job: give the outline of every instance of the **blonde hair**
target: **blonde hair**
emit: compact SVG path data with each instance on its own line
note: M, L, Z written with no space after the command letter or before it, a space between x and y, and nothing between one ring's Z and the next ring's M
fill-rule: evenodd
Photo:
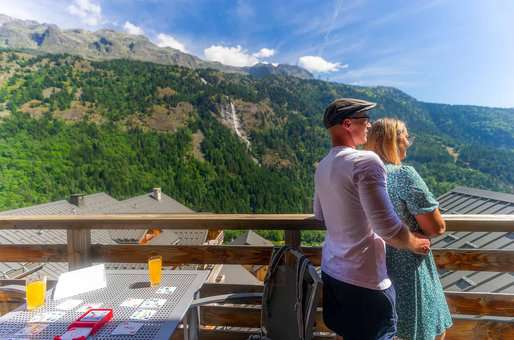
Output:
M398 143L400 134L406 130L406 126L404 122L400 120L392 118L382 118L373 123L371 128L369 129L368 134L367 141L364 147L368 150L374 151L384 162L398 165L401 164L400 151Z

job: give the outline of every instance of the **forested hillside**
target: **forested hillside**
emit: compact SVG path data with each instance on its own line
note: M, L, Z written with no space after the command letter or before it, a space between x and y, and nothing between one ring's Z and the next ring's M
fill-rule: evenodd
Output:
M320 121L324 107L335 98L350 96L375 101L380 105L373 112L374 117L393 116L403 119L417 138L407 161L415 165L437 196L458 185L514 193L514 110L422 103L394 88L378 87L362 87L282 76L256 78L247 75L227 74L213 70L198 70L126 60L94 62L70 55L36 55L26 52L2 50L0 56L0 210L9 209L63 198L72 193L105 191L120 199L144 192L155 186L161 186L164 192L198 211L229 212L307 212L311 210L312 178L316 164L329 148L329 141Z

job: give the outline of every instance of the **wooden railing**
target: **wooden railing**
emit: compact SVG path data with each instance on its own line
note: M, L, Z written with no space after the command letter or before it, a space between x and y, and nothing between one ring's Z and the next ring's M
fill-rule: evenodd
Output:
M156 215L87 215L59 216L0 216L0 229L65 229L67 233L67 244L46 244L30 245L24 244L0 245L0 262L68 262L71 268L78 268L96 262L121 262L144 263L152 254L160 254L167 265L194 264L230 264L263 265L268 264L271 253L270 247L260 246L215 246L211 245L193 246L113 245L91 244L91 229L146 229L150 227L164 229L256 229L283 230L286 244L300 246L301 230L323 230L324 226L310 215L294 214L279 215L203 214L160 214ZM438 267L450 270L461 270L507 272L514 272L514 251L505 250L433 249ZM258 327L260 311L259 306L207 306L202 308L202 323L209 326L202 329L202 339L240 339L247 337L246 331L223 331L211 326ZM486 294L445 292L453 314L487 315L498 317L514 317L514 294ZM455 324L446 339L464 339L481 338L504 339L514 338L514 326L513 322L491 319L486 321L465 317L453 319ZM445 215L448 231L514 232L514 215ZM240 286L221 284L206 284L202 290L203 295L253 290L262 290L262 286ZM320 247L301 247L315 265L320 265L321 253ZM317 331L328 331L320 318L317 324Z

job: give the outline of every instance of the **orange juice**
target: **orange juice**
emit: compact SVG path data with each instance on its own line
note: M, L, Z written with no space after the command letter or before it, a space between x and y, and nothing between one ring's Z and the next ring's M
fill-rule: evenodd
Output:
M26 287L26 295L27 309L30 310L37 308L45 304L46 288L46 279L38 279L30 282L27 282Z
M150 283L152 287L155 286L159 285L161 281L162 265L162 257L160 256L154 256L148 259L148 270Z

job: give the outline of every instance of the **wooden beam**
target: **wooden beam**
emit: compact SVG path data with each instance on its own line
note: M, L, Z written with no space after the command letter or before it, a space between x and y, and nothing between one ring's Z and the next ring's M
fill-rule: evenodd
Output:
M496 250L474 249L434 249L433 254L438 267L448 270L488 271L497 272L514 272L514 251L510 250Z
M494 231L501 232L514 232L514 215L443 215L446 225L447 231L479 231L490 232Z
M201 318L202 325L242 327L252 328L256 328L260 327L261 314L261 310L260 306L238 305L207 305L200 308ZM316 312L315 330L319 332L331 332L326 326L323 321L321 309Z
M192 246L163 246L141 245L100 245L96 244L91 247L93 261L138 263L142 263L146 262L148 257L157 254L162 255L165 263L174 265L181 264L241 264L262 265L269 264L272 248L268 246L216 246L212 245ZM320 260L321 248L315 247L305 247L301 249L312 261L314 265L320 265Z
M512 321L465 319L467 318L459 318L453 317L453 326L447 332L445 340L509 340L514 339L514 324Z
M93 215L60 215L0 216L0 229L57 229L80 228L103 229L146 229L150 227L165 229L258 229L281 230L324 229L324 225L309 214L215 214L190 213L186 214L143 214Z
M452 292L446 291L445 296L452 313L457 314L500 316L510 316L514 315L514 294L486 293L460 292ZM203 297L233 293L258 292L263 292L263 285L242 285L211 283L206 283L200 290L200 296ZM257 300L255 304L261 304ZM318 305L321 306L321 299Z
M175 265L182 264L235 264L264 265L269 264L271 253L271 247L263 246L164 246L138 245L100 245L96 244L91 246L90 261L97 262L114 262L145 263L148 257L157 254L162 255L166 263ZM434 249L433 253L438 267L450 270L460 270L506 272L514 272L514 251L510 250L454 249ZM0 245L0 262L64 262L68 260L67 256L66 245ZM306 254L314 265L319 266L321 261L321 247L303 247L302 251Z
M0 245L0 262L33 262L37 263L42 262L68 262L67 250L67 246L62 244L52 245L38 245L16 244L10 245Z
M446 299L451 312L455 314L484 315L503 316L510 317L514 315L514 294L484 293L462 292L445 292Z
M73 270L78 269L89 266L92 264L90 253L91 251L91 229L67 229L67 250L69 270Z
M259 334L259 329L217 329L210 327L201 327L199 340L248 340L248 337L253 334ZM335 335L331 334L323 335L315 334L312 340L335 340ZM170 340L180 340L184 339L183 334L183 328L178 328L172 336Z
M80 228L103 229L146 229L150 227L165 229L256 229L279 230L325 230L324 225L310 214L214 214L191 213L187 214L131 214L79 215L60 215L0 216L0 229L57 229ZM444 215L448 231L483 231L514 232L514 215Z
M263 292L263 285L257 285L235 284L213 283L205 283L200 289L199 294L200 292L200 297L206 297L210 296L227 294L232 293L259 293Z
M129 245L93 245L94 258L108 262L145 262L147 257L157 253L162 255L169 264L182 264L186 263L195 264L240 264L263 265L269 263L272 248L264 246L151 246ZM438 267L450 270L493 271L500 272L514 272L514 251L508 250L493 250L441 249L434 249L433 253ZM306 254L315 266L319 266L321 262L321 247L302 247L302 251Z
M268 264L273 248L261 246L165 246L138 245L92 245L92 256L94 261L113 262L142 263L147 261L148 257L158 254L162 256L165 264L170 265L197 264Z

